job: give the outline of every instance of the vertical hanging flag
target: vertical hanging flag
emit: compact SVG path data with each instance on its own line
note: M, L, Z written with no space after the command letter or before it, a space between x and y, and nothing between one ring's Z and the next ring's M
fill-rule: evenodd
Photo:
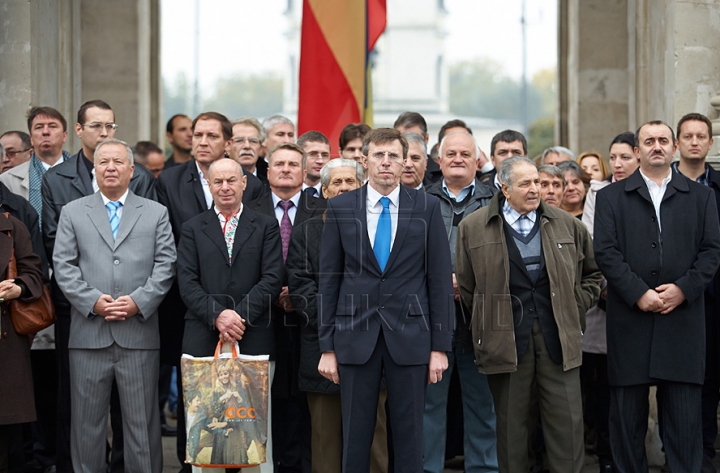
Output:
M327 135L334 150L337 145L342 128L349 123L365 122L372 124L372 104L370 90L369 54L386 25L386 0L303 0L303 7L299 85L298 133L316 129Z

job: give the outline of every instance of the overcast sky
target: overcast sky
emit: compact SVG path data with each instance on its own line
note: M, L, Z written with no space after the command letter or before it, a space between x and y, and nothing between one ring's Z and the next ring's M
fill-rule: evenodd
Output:
M199 75L201 89L206 93L218 77L226 76L239 72L281 71L285 67L288 49L284 33L288 22L283 15L288 0L200 0ZM522 71L521 0L444 0L448 14L446 20L446 56L449 64L460 60L487 57L501 62L510 76L519 77ZM183 70L191 81L194 77L195 25L195 0L162 0L162 74L170 81ZM557 0L526 0L528 77L538 70L556 65Z

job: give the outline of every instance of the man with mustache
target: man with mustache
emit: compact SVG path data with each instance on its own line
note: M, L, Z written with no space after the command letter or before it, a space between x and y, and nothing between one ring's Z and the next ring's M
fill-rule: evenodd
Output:
M594 244L598 265L608 282L607 309L607 341L608 375L611 392L609 432L612 454L617 472L648 472L644 441L648 415L648 392L651 384L657 387L666 461L671 471L700 471L702 460L701 396L705 373L705 321L704 292L720 264L720 232L716 199L712 189L693 182L670 168L677 145L672 128L660 121L651 121L640 127L635 136L635 153L640 161L640 169L621 182L606 187L598 192L595 213Z
M266 166L263 173L258 172L258 159L266 136L264 128L256 118L252 117L242 117L232 122L233 143L228 152L229 156L241 165L244 171L253 175L259 179L263 184L266 191L268 187L267 183Z
M551 473L582 472L584 461L582 403L579 372L582 361L581 345L584 315L598 300L602 275L594 262L591 237L583 224L565 212L548 206L539 197L539 175L534 162L523 156L514 156L504 160L497 172L503 189L491 199L489 204L462 220L458 227L455 268L459 292L464 305L472 310L472 338L477 368L487 376L496 412L497 453L499 473L526 472L528 461L528 433L534 424L528 424L528 412L533 401L531 385L536 382L547 450L546 466Z

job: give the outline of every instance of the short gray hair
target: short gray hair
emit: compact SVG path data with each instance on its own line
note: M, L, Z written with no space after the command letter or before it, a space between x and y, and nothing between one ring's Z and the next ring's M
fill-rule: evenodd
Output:
M107 138L99 143L96 148L94 154L94 164L96 164L97 157L99 152L101 148L107 145L115 144L123 146L126 150L128 160L130 165L133 166L134 164L134 157L132 149L126 142L113 138Z
M329 187L331 170L340 167L347 167L354 168L356 172L356 179L360 185L364 179L364 171L361 165L353 159L341 158L336 158L331 160L323 166L320 172L320 179L322 187L326 188Z
M526 156L514 156L504 160L501 165L497 175L500 182L506 185L512 191L512 184L514 180L514 167L518 164L525 163L536 167L535 163Z
M293 126L293 128L295 127L294 123L288 118L282 115L275 115L268 117L263 120L262 124L267 134L275 126L279 124L288 124Z
M265 141L266 136L266 132L264 127L256 118L247 116L236 119L230 123L232 126L239 125L246 125L254 127L258 132L258 137L261 142Z
M424 138L420 135L416 133L412 132L402 132L403 136L405 137L408 142L408 144L413 143L418 144L421 148L426 159L428 158L427 149L427 145Z
M454 135L458 134L467 135L472 141L474 143L476 159L480 156L480 148L475 138L472 134L468 133L465 131L455 131L445 135L442 139L438 146L438 156L442 158L442 151L444 143L448 137Z
M554 165L543 165L538 168L538 172L547 174L560 179L562 182L563 189L566 185L566 182L564 178L564 173L560 169L560 168Z
M559 155L564 154L570 157L571 160L575 161L575 154L569 149L565 147L561 146L556 146L545 149L543 152L541 162L543 164L545 164L545 159L547 155L551 153L555 153Z

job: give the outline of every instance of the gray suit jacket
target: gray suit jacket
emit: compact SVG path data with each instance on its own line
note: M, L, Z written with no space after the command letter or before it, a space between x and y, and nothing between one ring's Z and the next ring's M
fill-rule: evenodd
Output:
M27 200L29 197L29 174L30 160L7 171L0 176L0 181L4 184L14 193L21 196Z
M122 212L116 241L112 237L107 210L99 192L66 204L60 215L53 258L55 275L58 285L72 305L69 348L105 348L115 342L122 347L132 349L160 349L159 341L157 308L170 287L175 273L176 250L166 208L158 203L137 196L130 190ZM108 294L115 298L124 295L130 295L139 308L139 314L124 321L109 322L92 312L94 305L102 294Z

